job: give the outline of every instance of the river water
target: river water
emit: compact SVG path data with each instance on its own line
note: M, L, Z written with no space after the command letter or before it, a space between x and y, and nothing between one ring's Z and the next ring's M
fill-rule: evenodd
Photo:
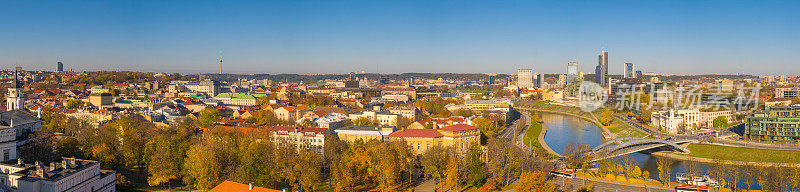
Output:
M564 149L569 143L573 142L581 144L588 144L592 147L599 145L603 143L602 134L602 129L595 124L576 117L552 113L540 113L543 121L547 127L547 131L544 140L550 148L559 153L563 153ZM657 157L642 153L635 153L631 155L639 166L650 173L650 179L658 180ZM676 160L673 165L670 178L674 183L676 174L686 172L686 161ZM708 169L708 164L700 163L698 164L704 174ZM736 187L745 188L746 186L743 182L739 182ZM760 186L752 186L751 189L760 189Z

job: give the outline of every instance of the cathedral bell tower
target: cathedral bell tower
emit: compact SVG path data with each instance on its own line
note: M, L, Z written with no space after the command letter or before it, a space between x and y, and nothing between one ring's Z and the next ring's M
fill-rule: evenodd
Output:
M25 94L24 94L20 83L18 78L18 74L20 70L20 67L16 67L14 73L14 79L12 87L8 88L7 99L7 106L6 104L7 111L15 110L16 109L24 110L25 108L24 104L26 97L25 99Z

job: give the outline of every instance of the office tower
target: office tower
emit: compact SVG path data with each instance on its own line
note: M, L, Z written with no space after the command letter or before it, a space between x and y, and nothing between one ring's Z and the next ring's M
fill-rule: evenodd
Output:
M57 64L57 72L63 72L63 63L60 61L58 61Z
M533 69L527 68L520 68L522 69L518 69L518 76L517 85L520 89L524 88L528 89L532 89L534 88L533 79Z
M559 74L557 83L559 86L563 86L566 85L567 81L567 76L563 74Z
M538 74L536 80L537 80L536 83L536 87L540 88L544 88L544 84L546 83L545 80L545 74L541 73L543 74Z
M416 77L413 76L409 77L408 84L409 87L413 86L415 82L415 78Z
M625 63L624 79L625 78L636 78L634 70L634 64L632 63Z
M489 78L489 83L490 85L495 84L495 76L494 75L490 75Z
M577 71L578 63L576 62L569 62L567 68L567 80L568 82L572 82L574 79L578 77L578 69Z
M643 74L641 70L637 70L635 74L636 74L635 78L641 78L639 79L643 78L643 77L642 73Z
M607 52L603 50L601 54L602 55L598 55L598 65L596 68L595 82L603 86L603 87L607 86L608 66L608 52Z

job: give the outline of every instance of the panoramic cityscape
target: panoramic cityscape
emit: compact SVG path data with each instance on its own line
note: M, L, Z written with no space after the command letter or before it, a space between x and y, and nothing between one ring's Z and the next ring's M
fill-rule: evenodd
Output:
M800 191L800 63L800 1L79 1L9 1L0 6L0 102L0 191L50 192L231 191L398 191L417 192L452 191L615 192Z

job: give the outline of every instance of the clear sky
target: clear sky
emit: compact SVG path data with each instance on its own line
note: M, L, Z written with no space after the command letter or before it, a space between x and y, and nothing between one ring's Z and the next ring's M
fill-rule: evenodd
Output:
M422 72L515 73L518 67L534 68L536 72L565 73L567 62L578 61L580 71L592 73L602 46L609 52L610 73L621 74L624 62L634 62L637 68L647 72L690 74L731 73L800 75L800 1L640 1L437 1L433 0L415 1L296 1L143 1L19 1L0 1L0 69L7 69L17 64L27 69L53 70L58 57L62 56L66 69L83 70L128 70L162 72L211 73L219 71L217 60L220 49L224 50L225 73L342 73L360 71L387 73Z

